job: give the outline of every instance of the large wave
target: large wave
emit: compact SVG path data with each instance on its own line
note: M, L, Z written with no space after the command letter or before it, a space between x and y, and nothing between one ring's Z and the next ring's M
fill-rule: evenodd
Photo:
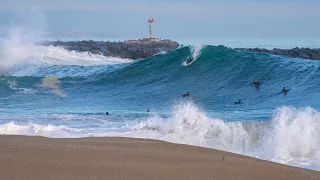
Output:
M156 55L145 60L135 61L125 60L84 53L72 52L56 47L22 46L32 48L26 51L28 56L17 57L12 65L5 67L7 76L0 78L0 104L6 113L0 117L0 134L38 135L52 137L115 136L144 137L213 148L259 157L264 159L316 169L320 168L312 165L320 163L320 143L318 139L320 132L319 98L320 94L320 62L297 59L258 53L250 53L221 46L208 46L182 47L174 51ZM191 66L182 66L189 55L194 56L196 60ZM252 82L255 78L261 81L260 91L254 88ZM292 89L286 96L280 93L283 86ZM236 105L232 102L241 98L244 104ZM180 96L187 91L191 92L191 96L186 98ZM110 117L103 117L104 111L110 111ZM74 117L74 121L66 122L70 117ZM149 108L154 115L145 112Z
M275 107L283 105L294 105L318 107L318 98L320 94L320 89L317 85L320 81L320 62L287 58L285 57L239 51L221 46L206 46L201 49L193 51L187 46L168 53L156 55L148 59L134 62L120 59L82 53L70 52L59 48L47 47L36 47L47 51L43 54L37 52L38 58L28 59L28 63L15 64L8 73L12 76L23 76L24 78L11 77L1 83L14 80L19 84L24 84L29 87L38 87L44 77L51 76L58 77L65 91L72 92L74 86L80 85L78 91L87 92L87 88L96 89L112 89L112 91L97 91L98 95L114 101L126 103L133 106L155 106L167 103L171 104L187 91L191 92L194 101L209 109L213 106L216 111L225 111L226 107L234 108L233 102L240 98L244 103L241 107L254 111L265 110L270 112ZM181 65L192 52L196 52L197 59L190 67ZM279 96L283 86L292 89L289 96ZM251 82L257 78L262 84L260 90L254 89ZM129 99L136 99L137 101L126 101Z

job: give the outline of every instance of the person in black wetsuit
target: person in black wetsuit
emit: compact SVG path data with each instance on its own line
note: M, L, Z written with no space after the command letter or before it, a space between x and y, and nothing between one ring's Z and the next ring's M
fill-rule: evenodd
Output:
M258 80L254 80L253 83L258 90L261 84Z
M110 115L109 114L109 112L106 112L106 116Z
M286 87L283 87L282 92L284 95L287 95L288 91L289 91L291 90L284 88Z
M192 62L193 60L194 59L190 57L190 56L188 56L186 64L187 63L188 64Z
M233 103L235 104L242 104L242 101L240 99L236 102Z
M182 95L182 97L186 97L191 95L190 92L186 92L188 93Z

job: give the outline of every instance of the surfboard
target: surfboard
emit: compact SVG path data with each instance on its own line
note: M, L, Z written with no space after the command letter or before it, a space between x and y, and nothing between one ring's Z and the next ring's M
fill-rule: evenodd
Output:
M192 61L188 63L188 60L186 60L183 64L186 66L188 66L192 64L195 60L194 58Z

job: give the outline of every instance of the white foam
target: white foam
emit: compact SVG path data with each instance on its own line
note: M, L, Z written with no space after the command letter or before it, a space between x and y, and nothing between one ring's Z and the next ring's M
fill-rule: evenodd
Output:
M201 51L203 47L203 45L197 44L198 45L190 46L189 47L192 54L193 61L192 63L195 61L197 60L201 53ZM187 62L185 60L182 65L187 66L191 64L191 63L189 64L185 63Z
M132 62L130 59L123 59L111 57L106 57L102 55L98 55L92 54L88 52L81 52L69 51L59 47L55 47L49 46L50 47L38 46L34 45L34 41L29 38L25 38L25 36L28 36L28 32L18 28L15 28L10 31L9 35L0 42L0 75L26 76L31 75L37 72L39 68L46 66L51 66L55 65L64 66L76 65L81 66L108 65L120 64Z
M20 90L19 94L20 93L29 94L34 94L32 93L36 92L36 90L29 88L19 88L18 85L17 81L8 81L7 83L9 86L8 87L14 90Z
M80 137L80 135L82 131L81 129L76 129L65 126L59 125L61 126L49 125L45 125L33 124L31 123L27 125L22 125L12 122L11 122L1 125L0 126L0 134L11 135L23 135L36 136L55 137L55 138L60 137Z
M9 34L7 38L2 40L0 46L0 64L1 62L0 71L0 75L4 74L8 74L8 73L12 67L13 69L14 65L15 65L23 62L31 56L31 52L35 51L33 46L32 43L27 42L23 42L21 35L21 30L19 29L13 29L11 33Z
M192 53L192 58L193 56L194 60L198 60L196 59L200 56L202 48L203 48L203 45L199 44L197 44L193 46L190 46L191 49L190 49Z
M233 122L226 122L220 119L214 119L207 116L200 110L191 103L184 103L175 106L173 114L170 118L165 119L155 116L139 123L132 128L136 132L128 135L133 136L164 140L177 143L188 144L224 150L261 158L264 159L292 165L316 169L320 170L320 167L316 165L320 163L320 113L309 107L300 109L285 107L279 108L272 121L267 123Z
M72 52L56 47L50 47L34 46L35 42L39 42L42 38L41 36L46 32L47 23L44 15L39 7L33 6L30 10L26 12L24 17L18 22L14 22L15 26L13 27L3 27L3 31L4 37L1 37L0 44L0 76L4 75L25 76L30 75L36 72L38 68L44 65L78 65L82 66L106 64L114 64L125 63L129 61L117 58L111 58L98 55L93 55L89 53L80 53Z
M21 125L12 122L0 125L0 134L9 134L38 135L50 137L69 137L108 136L120 136L157 139L177 143L187 144L218 149L243 154L268 160L312 169L320 170L320 113L314 109L308 107L299 109L290 107L282 107L278 109L271 121L265 122L227 122L221 119L213 118L209 117L200 109L190 102L174 105L171 117L165 118L156 115L134 122L131 121L116 125L103 123L98 128L92 121L87 121L84 129L73 128L63 125L41 125L32 123ZM66 116L66 120L73 119L73 117Z
M54 65L71 65L88 66L97 65L114 64L118 64L131 62L131 60L129 59L124 59L112 57L106 57L102 55L92 54L88 52L81 52L69 51L59 47L55 47L51 46L47 47L41 47L40 45L40 48L44 49L44 50L41 55L44 58L41 58L42 62L47 64Z
M24 76L31 75L43 70L44 67L51 66L69 66L73 65L82 66L108 65L123 64L132 62L132 60L127 59L123 59L111 57L106 57L101 55L97 55L91 54L87 52L81 52L69 51L59 47L54 47L50 46L48 47L29 45L27 46L21 45L20 48L15 50L24 55L23 56L13 57L11 55L12 52L8 53L6 57L3 58L3 63L7 64L6 69L1 71L4 73L15 76ZM24 54L24 52L28 52Z
M272 126L271 131L266 133L265 141L263 143L264 153L267 157L274 158L282 158L282 161L300 161L302 162L308 160L316 161L320 161L320 113L313 109L309 107L303 109L299 109L286 107L283 107L278 110L272 121Z
M220 119L214 119L210 118L203 112L191 103L190 102L176 105L173 111L173 115L167 119L163 119L159 117L152 117L145 121L139 123L132 128L137 131L157 131L162 134L161 140L169 141L179 143L190 144L199 146L212 147L224 150L231 151L242 152L249 149L251 144L254 144L258 135L257 129L253 128L247 130L247 125L240 122L225 122Z

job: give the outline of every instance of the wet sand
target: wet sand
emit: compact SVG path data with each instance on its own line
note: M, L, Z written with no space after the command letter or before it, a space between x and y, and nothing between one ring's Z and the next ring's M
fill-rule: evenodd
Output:
M320 179L320 172L293 167L270 162L235 154L216 150L185 145L175 144L152 140L125 138L92 138L70 139L54 139L39 137L15 136L10 136L0 135L0 180L99 180L136 180L160 180L164 179L173 180L251 180L297 180Z

